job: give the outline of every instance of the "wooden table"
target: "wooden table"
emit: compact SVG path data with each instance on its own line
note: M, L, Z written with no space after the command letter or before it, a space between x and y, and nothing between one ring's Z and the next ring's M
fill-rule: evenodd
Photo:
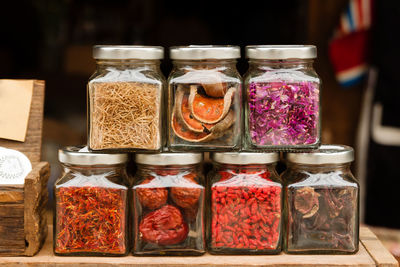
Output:
M19 266L40 267L61 266L65 267L70 266L86 266L84 267L104 266L203 266L303 266L399 266L394 257L389 253L373 233L367 227L361 227L360 237L361 241L359 253L352 255L288 255L284 254L269 256L216 256L208 254L198 257L136 257L132 256L122 257L66 257L54 256L52 249L52 229L49 229L49 235L42 250L35 257L0 257L0 266Z

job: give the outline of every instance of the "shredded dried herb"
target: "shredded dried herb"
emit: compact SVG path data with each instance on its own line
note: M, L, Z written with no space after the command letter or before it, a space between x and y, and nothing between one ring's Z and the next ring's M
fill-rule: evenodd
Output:
M62 253L87 252L97 253L118 254L125 254L127 250L126 243L126 190L118 188L109 188L92 186L74 187L59 187L56 192L56 214L55 253Z
M273 145L302 145L313 144L317 142L318 134L319 112L319 85L313 82L304 81L292 83L281 82L259 83L252 82L249 86L248 106L249 110L249 132L252 143L256 145L264 146Z

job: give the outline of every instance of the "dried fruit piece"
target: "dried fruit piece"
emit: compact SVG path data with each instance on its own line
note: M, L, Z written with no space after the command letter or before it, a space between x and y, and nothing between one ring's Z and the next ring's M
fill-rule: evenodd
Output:
M211 133L202 133L194 132L189 129L181 122L180 121L175 114L175 110L172 115L171 125L174 132L177 136L184 140L192 142L204 142L212 139L211 137Z
M319 203L318 198L321 194L316 193L313 188L309 187L306 187L299 189L295 192L294 201L294 206L296 210L303 214L303 218L309 218L311 217L318 211L319 207Z
M231 127L235 120L235 114L232 109L225 118L210 129L210 133L202 133L194 132L187 128L175 115L175 111L173 112L172 117L171 125L174 132L178 137L187 141L194 142L206 142L215 139L219 138L225 134L227 129Z
M193 116L198 120L202 122L210 124L219 122L224 118L229 111L232 102L233 94L235 93L236 89L232 87L228 90L223 98L215 98L202 95L198 93L198 88L196 85L192 85L190 89L189 102L189 107Z
M140 185L136 186L135 185L135 190L138 196L138 198L141 204L145 207L149 209L156 209L164 205L167 201L168 196L168 192L166 188L160 187L158 185L154 184L154 177L152 177L144 180ZM142 185L147 185L145 186Z
M185 240L188 234L188 227L187 223L183 219L183 217L179 209L171 205L167 205L155 211L151 212L144 217L140 223L139 228L143 240L147 242L156 244L161 245L172 245L177 244Z
M186 179L185 184L189 184L189 183L193 184L193 187L180 187L172 187L171 190L171 197L176 204L180 207L186 209L188 209L192 207L197 206L197 204L201 194L201 189L195 185L199 185L198 184L194 178L196 174L190 173L192 174L185 175L183 179Z
M210 129L211 133L216 137L213 138L218 138L224 135L226 130L230 128L235 121L235 112L232 110L230 110L223 120L222 120Z
M212 72L208 74L206 79L207 83L202 83L201 85L208 96L215 97L224 97L228 89L227 83L223 81L222 76L223 74L219 72Z
M221 82L219 83L210 83L204 84L206 83L201 84L204 90L208 96L215 97L224 97L228 89L226 83Z
M188 94L185 94L184 88L178 87L175 97L176 114L181 121L184 122L185 126L192 131L197 132L204 132L209 133L211 128L216 124L206 124L201 122L194 118L190 111L188 99L189 98Z

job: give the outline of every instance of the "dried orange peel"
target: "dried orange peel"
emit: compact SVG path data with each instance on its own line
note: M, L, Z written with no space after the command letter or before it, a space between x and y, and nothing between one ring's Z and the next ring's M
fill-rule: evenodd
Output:
M175 109L172 115L171 126L175 134L180 138L187 141L194 142L206 142L204 141L212 140L212 137L210 140L211 134L212 133L202 133L194 132L189 129L183 124L181 120L179 120L175 114Z
M201 83L201 85L206 93L207 96L216 97L224 97L228 90L227 82L223 82L222 75L224 75L219 72L212 72L207 74L207 83Z
M179 87L176 92L175 98L176 100L175 104L177 108L176 107L176 112L178 119L180 119L190 130L201 133L202 132L210 132L210 129L216 124L206 124L201 122L197 120L192 116L190 111L188 99L189 95L185 93L184 89L181 87Z
M189 102L189 106L191 113L195 119L201 122L209 124L213 124L218 122L222 120L227 114L229 112L232 101L233 96L236 90L236 89L232 87L226 93L224 97L218 98L210 97L199 94L197 85L192 85L190 88Z
M225 135L227 129L231 127L235 120L235 115L233 110L230 111L224 119L210 129L209 133L203 132L201 133L192 131L188 128L186 126L176 115L176 108L175 108L172 115L171 126L175 134L180 138L187 141L194 142L205 142L213 140Z

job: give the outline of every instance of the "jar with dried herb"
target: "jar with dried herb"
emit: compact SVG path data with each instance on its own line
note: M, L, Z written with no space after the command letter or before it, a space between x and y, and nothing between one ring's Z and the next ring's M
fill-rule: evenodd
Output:
M354 153L352 147L335 145L322 145L319 149L311 152L295 153L286 154L287 170L281 175L285 185L286 196L285 203L285 216L286 229L285 242L285 251L289 253L306 254L349 254L358 252L359 240L359 186L350 169L350 165L354 158Z
M88 91L88 145L90 150L95 151L111 152L126 151L132 152L143 151L160 151L164 141L163 134L163 90L165 86L165 79L162 74L159 67L164 51L162 47L154 46L120 46L106 45L106 46L93 46L93 56L96 60L97 69L90 79L87 87Z
M283 150L317 148L320 143L320 80L313 68L313 61L317 55L316 47L311 45L254 45L246 47L246 56L249 60L249 69L245 77L245 147L249 150Z
M127 154L101 154L86 152L79 147L67 147L59 151L59 159L64 169L63 174L60 179L56 181L54 188L55 204L53 245L55 254L62 256L123 256L129 254L128 229L128 178L126 172Z
M135 184L133 188L134 212L133 226L134 232L134 245L133 254L138 255L201 255L205 253L204 228L203 212L204 208L204 178L201 171L202 153L162 153L160 154L136 154L137 172L135 176Z
M199 151L220 150L236 150L240 148L241 140L241 78L236 68L236 59L240 57L240 48L236 46L193 46L170 47L170 56L173 60L174 66L168 80L169 94L168 99L168 126L169 130L168 139L168 147L173 151L182 151L195 150Z
M209 199L211 209L207 217L208 225L208 248L211 254L278 254L281 250L281 234L282 188L280 178L276 171L275 166L279 158L279 153L249 153L219 152L211 155L214 162L214 168L209 177L210 182Z

